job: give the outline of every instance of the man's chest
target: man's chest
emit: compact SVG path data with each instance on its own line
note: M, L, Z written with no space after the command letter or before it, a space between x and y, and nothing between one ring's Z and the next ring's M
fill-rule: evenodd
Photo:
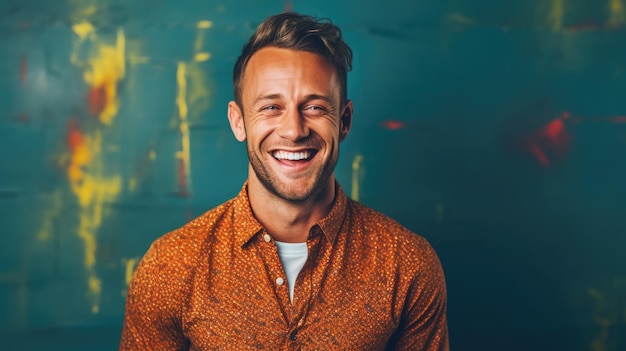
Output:
M372 350L382 349L397 327L400 313L391 280L359 267L345 267L332 260L316 254L312 255L295 282L294 300L290 302L288 287L279 259L271 250L263 253L252 251L245 254L211 261L194 276L189 303L183 315L183 331L192 345L191 349L271 349L349 349Z

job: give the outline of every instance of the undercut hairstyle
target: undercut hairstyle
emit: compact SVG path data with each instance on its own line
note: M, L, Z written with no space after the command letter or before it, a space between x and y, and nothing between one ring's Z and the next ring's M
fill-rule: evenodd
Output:
M336 70L340 86L341 105L343 106L347 100L347 72L352 69L352 50L343 40L340 28L333 24L331 20L323 18L317 18L296 13L289 12L271 16L261 23L255 32L243 47L242 52L234 66L233 79L234 97L238 105L243 108L241 101L243 74L250 59L254 53L265 47L272 47L311 52L323 56Z

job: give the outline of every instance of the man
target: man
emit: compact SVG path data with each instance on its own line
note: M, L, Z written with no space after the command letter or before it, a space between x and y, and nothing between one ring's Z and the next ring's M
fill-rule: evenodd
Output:
M234 100L228 104L228 119L236 140L247 143L249 162L248 180L237 197L211 210L184 226L155 241L138 266L129 289L120 350L287 350L448 350L445 280L439 260L427 241L385 216L349 199L334 178L340 143L346 138L352 122L353 104L347 98L347 72L351 67L352 52L342 39L340 29L330 23L291 12L270 17L262 23L244 47L234 69Z

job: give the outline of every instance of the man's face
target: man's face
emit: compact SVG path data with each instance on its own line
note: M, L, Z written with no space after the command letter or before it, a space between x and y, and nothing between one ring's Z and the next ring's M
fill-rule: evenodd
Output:
M343 107L340 101L340 87L335 69L322 56L309 52L270 47L266 47L256 52L249 61L243 75L241 98L241 108L234 102L229 102L229 120L234 134L239 141L247 140L247 147L251 170L249 176L249 182L258 182L273 194L290 201L301 201L322 195L334 185L334 168L338 160L339 142L343 140L349 131L352 115L352 104L349 100Z

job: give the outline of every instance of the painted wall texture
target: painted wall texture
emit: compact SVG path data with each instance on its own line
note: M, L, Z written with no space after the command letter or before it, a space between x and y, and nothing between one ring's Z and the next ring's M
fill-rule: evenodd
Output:
M626 0L567 0L281 1L65 0L4 0L0 5L0 332L19 349L76 350L115 349L122 320L126 288L135 266L153 240L236 194L245 180L248 165L244 147L231 134L226 117L226 104L232 97L231 70L244 42L265 16L290 9L334 20L342 29L356 56L348 93L355 106L354 130L343 144L336 176L351 197L387 214L429 239L439 254L448 279L450 339L454 350L580 350L607 351L626 350Z

